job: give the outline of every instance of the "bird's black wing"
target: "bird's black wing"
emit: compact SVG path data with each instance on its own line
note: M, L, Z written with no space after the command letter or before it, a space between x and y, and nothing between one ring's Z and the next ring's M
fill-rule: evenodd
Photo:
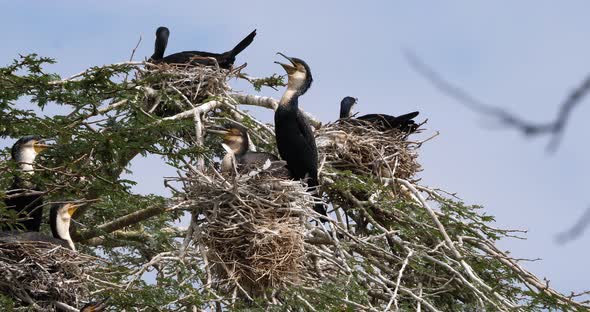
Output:
M413 112L398 116L394 116L382 114L369 114L362 116L356 118L360 120L366 121L377 126L382 130L394 129L398 129L404 132L413 132L417 129L418 125L412 119L418 116L419 112Z
M312 173L310 171L310 177L313 179L317 179L317 165L318 159L316 143L314 135L310 125L307 119L301 110L298 110L296 118L297 124L300 131L299 132L303 138L303 140L306 144L306 153L310 155L308 168L315 168L315 177L311 177Z
M67 241L49 236L43 234L38 232L28 232L10 231L5 232L0 232L0 242L7 243L13 243L31 241L45 242L64 247L64 248L69 249L71 248Z
M171 64L200 64L208 66L214 66L214 61L205 58L211 57L216 59L220 57L220 54L198 51L183 51L166 56L159 61L164 63Z
M298 110L297 115L297 123L299 127L301 135L306 143L307 150L301 152L310 156L309 158L301 157L307 162L306 165L310 170L308 173L309 177L308 186L313 188L319 186L318 173L318 156L316 143L314 134L307 119L301 110ZM314 206L314 210L320 214L327 216L327 211L325 205L322 203L316 203ZM322 223L329 221L324 218L319 218ZM315 189L315 196L320 197Z
M254 30L231 50L224 53L215 53L203 51L185 51L171 54L158 61L170 64L199 64L207 66L215 66L215 62L206 58L215 58L218 64L221 68L228 69L232 66L235 60L235 56L241 52L252 43L254 38L256 35L256 30Z

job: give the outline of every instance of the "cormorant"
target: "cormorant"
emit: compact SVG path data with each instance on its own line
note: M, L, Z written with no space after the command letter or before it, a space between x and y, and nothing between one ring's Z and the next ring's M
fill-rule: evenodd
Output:
M410 133L417 131L418 126L412 119L419 115L417 111L398 116L394 116L382 114L369 114L358 117L356 117L357 120L361 120L371 124L381 131L384 131L392 129L398 129L403 132ZM341 101L340 114L340 119L348 118L352 118L352 108L357 102L358 99L348 96ZM352 121L355 119L350 119L348 120Z
M233 162L235 158L238 172L242 173L257 169L262 168L267 161L279 161L279 158L275 154L264 152L255 152L249 150L249 139L247 129L241 126L232 125L225 131L220 132L214 131L217 133L223 133L224 135L223 140L225 145L229 147L229 151L222 160L221 167L221 172L233 172L234 168Z
M310 87L313 80L310 68L303 60L296 58L288 57L281 53L277 53L287 59L292 64L287 64L275 62L283 67L288 75L287 89L283 95L275 112L274 118L275 124L275 134L280 157L287 162L287 166L292 178L297 179L307 179L307 185L313 188L319 186L318 175L318 157L316 144L313 132L306 118L299 108L298 104L298 100L301 95L305 94ZM314 210L323 215L327 215L326 208L321 202L314 206ZM322 222L328 221L322 218Z
M235 61L235 57L247 47L251 44L256 34L256 30L253 31L240 42L232 49L226 52L220 54L200 51L185 51L169 55L164 58L164 53L167 45L170 32L167 27L159 27L156 32L155 49L154 53L150 59L155 63L180 64L189 64L194 65L199 64L209 66L213 66L216 64L210 58L214 58L217 62L220 68L226 69L230 69L233 65Z
M80 309L80 312L99 312L104 311L107 307L106 302L111 298L109 297L108 297L103 300L99 302L90 302Z
M22 232L16 231L0 232L0 241L5 242L36 241L40 241L47 242L67 248L76 251L75 246L70 236L69 230L71 217L76 210L81 205L70 203L65 203L61 204L56 204L51 207L49 221L53 237L48 236L37 232Z
M10 188L6 193L7 197L4 202L8 210L16 210L18 219L23 219L25 220L17 222L22 225L26 231L33 231L38 232L42 221L43 203L43 198L38 189L27 179L17 175L14 180ZM21 170L25 174L33 174L35 170L33 166L37 155L49 146L43 143L40 137L36 136L25 136L18 140L12 147L11 154L12 160L16 162ZM8 226L2 226L2 230L8 230Z

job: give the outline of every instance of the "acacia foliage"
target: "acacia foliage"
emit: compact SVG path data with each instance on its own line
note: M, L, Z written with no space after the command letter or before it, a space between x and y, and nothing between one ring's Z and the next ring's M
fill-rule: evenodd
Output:
M132 193L131 188L136 182L128 168L131 159L149 154L161 156L162 161L185 173L201 159L206 167L213 167L221 152L219 138L209 136L201 143L195 136L195 121L191 118L169 118L188 108L186 95L158 84L170 78L166 73L148 70L149 64L129 62L90 68L79 74L66 79L43 69L55 61L32 54L22 57L0 70L0 138L13 138L33 134L53 139L56 145L39 159L35 179L46 191L46 202L65 198L86 200L88 204L77 212L73 235L80 252L106 259L89 278L91 289L97 297L111 296L112 310L181 311L193 307L216 309L220 307L250 310L291 309L343 310L397 308L403 310L420 308L452 311L491 310L506 307L503 297L515 304L517 310L586 310L585 306L574 302L549 288L545 290L531 286L530 276L502 261L506 254L501 253L491 258L489 250L496 253L494 242L514 233L489 226L494 219L480 212L478 206L471 206L441 192L423 189L436 211L436 218L463 256L456 258L429 211L415 201L397 196L379 178L328 164L324 169L323 189L327 200L350 218L355 226L340 233L357 237L336 246L329 232L311 231L307 246L314 246L314 239L327 239L335 255L352 254L342 266L356 269L344 274L326 276L308 274L316 279L314 287L299 285L248 301L224 298L206 285L207 273L198 246L186 244L187 228L178 225L183 216L195 212L195 208L184 205L182 186L167 185L173 195L169 198ZM252 136L254 143L269 150L275 149L267 129L250 116L225 106L212 109L203 118L203 122L220 123L240 116L240 122L260 130ZM4 149L0 169L0 189L6 190L16 172L14 164L8 161L9 151ZM222 87L219 92L188 100L196 105L221 100L227 90ZM6 308L19 305L14 299L2 296L0 302ZM14 218L0 202L0 217L9 222ZM469 270L483 280L483 284L469 277ZM199 223L199 213L192 216L192 223ZM155 103L166 109L150 110ZM380 274L384 280L371 280ZM124 179L122 173L128 173L131 178ZM277 84L275 76L271 76L273 85ZM146 270L153 273L146 279Z

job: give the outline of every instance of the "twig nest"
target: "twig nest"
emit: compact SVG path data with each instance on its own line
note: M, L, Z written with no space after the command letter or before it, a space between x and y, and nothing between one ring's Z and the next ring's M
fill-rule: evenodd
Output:
M300 182L277 177L263 170L235 176L222 176L217 173L198 175L193 179L189 197L196 207L204 215L193 238L202 246L206 247L210 272L217 288L230 293L236 291L239 295L252 298L262 295L270 288L274 289L298 283L304 255L304 229L314 201Z
M145 110L149 112L161 117L167 117L192 108L210 98L220 96L230 91L231 89L227 82L231 77L235 76L235 71L231 71L211 66L193 65L183 65L179 64L173 65L163 63L161 64L148 66L147 70L142 72L140 81L146 85L146 98L148 99Z
M30 241L22 242L0 242L0 292L17 299L24 305L30 305L37 309L52 310L55 300L76 307L82 298L88 295L86 272L92 268L88 265L94 258L46 242Z
M320 159L325 158L326 164L338 170L344 171L348 170L356 174L375 176L381 178L389 178L393 177L411 180L417 172L421 171L421 166L417 161L417 152L418 144L407 140L408 134L395 129L384 131L379 130L367 123L359 122L351 123L345 120L339 120L338 122L326 125L319 130L317 135L317 142L320 155Z

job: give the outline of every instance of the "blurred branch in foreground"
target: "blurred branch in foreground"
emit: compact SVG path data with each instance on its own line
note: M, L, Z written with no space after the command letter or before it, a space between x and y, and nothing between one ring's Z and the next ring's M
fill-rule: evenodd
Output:
M590 206L572 227L566 231L557 234L555 239L558 244L565 244L578 238L583 234L590 224Z
M549 122L537 123L526 121L502 108L484 103L459 87L450 83L419 57L411 51L406 51L406 57L413 69L430 82L443 93L451 97L472 110L478 113L492 116L499 120L503 124L514 128L528 136L533 136L548 135L552 137L547 147L549 151L555 151L559 144L566 124L574 107L583 99L590 90L590 76L586 77L579 86L574 89L561 104L559 111L555 119Z

